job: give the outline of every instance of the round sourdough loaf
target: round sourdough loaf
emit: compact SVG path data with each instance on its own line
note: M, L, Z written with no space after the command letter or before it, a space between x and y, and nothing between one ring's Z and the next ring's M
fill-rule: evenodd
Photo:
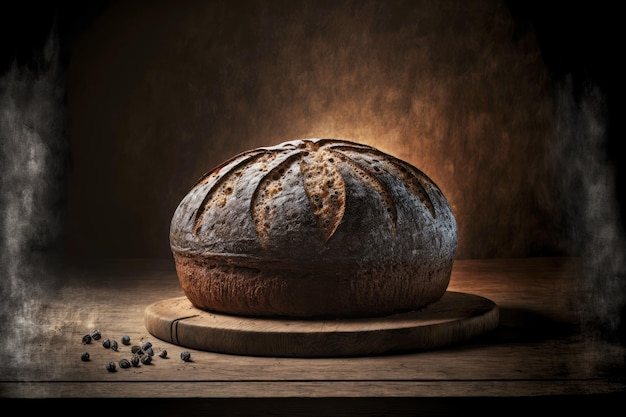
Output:
M370 146L338 139L303 139L247 151L233 157L202 177L181 201L172 218L170 232L170 244L182 290L191 303L199 309L234 315L304 317L358 317L384 315L419 309L440 299L447 290L457 244L457 226L450 205L437 185L420 170L408 163Z

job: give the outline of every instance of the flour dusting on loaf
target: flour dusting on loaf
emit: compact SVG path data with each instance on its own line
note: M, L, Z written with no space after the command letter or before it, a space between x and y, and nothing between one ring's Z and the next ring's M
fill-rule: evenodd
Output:
M457 242L457 228L451 208L439 187L419 169L408 163L370 146L340 139L302 139L250 150L233 157L203 176L182 200L174 213L170 229L170 243L181 285L186 295L196 307L217 312L242 315L310 317L323 316L369 316L387 314L421 308L439 299L447 289Z

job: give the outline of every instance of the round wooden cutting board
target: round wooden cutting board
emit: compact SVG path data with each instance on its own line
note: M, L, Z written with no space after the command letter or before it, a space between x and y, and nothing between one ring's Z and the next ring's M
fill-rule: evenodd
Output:
M440 300L420 310L379 317L361 318L321 319L317 320L249 317L225 315L197 309L183 296L155 302L146 308L144 316L146 330L157 338L188 348L224 353L256 356L309 357L362 356L401 351L432 349L462 342L496 328L499 322L499 309L495 303L483 297L466 293L447 291Z

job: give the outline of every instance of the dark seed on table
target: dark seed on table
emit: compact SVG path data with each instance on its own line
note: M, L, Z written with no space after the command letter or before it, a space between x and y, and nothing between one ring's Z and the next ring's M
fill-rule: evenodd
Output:
M99 340L101 337L101 333L99 329L96 329L92 331L91 336L93 340Z
M159 354L160 357L162 358L166 358L167 356L167 350L163 349L165 350L162 350Z
M82 338L82 343L85 344L90 344L92 340L92 337L89 335L84 335Z
M104 339L102 343L102 345L105 349L109 349L111 346L111 341L108 339Z
M145 350L146 355L147 353L150 356L154 356L154 351L152 347L151 347Z
M145 365L147 365L151 363L152 357L147 355L148 356L144 356L141 358L141 362Z
M116 370L116 364L113 362L109 362L106 367L109 372L115 372Z
M130 343L130 337L128 335L124 335L123 337L122 335L121 342L125 345L129 345Z
M143 352L140 346L134 345L131 349L131 353L139 355L142 355L143 353Z
M114 339L112 342L111 340L110 346L112 350L117 351L118 349L118 344Z
M190 360L191 358L190 352L186 351L182 351L184 352L181 352L181 359L186 362Z
M152 346L151 342L147 341L148 342L144 342L141 346L141 348L144 352L145 351L151 348Z
M90 357L90 356L88 352L85 352L81 354L81 360L84 361L89 361Z
M138 367L140 363L140 357L137 355L133 355L133 357L131 359L131 363L134 367Z
M131 364L129 360L125 359L121 359L119 362L120 367L123 368L130 368Z

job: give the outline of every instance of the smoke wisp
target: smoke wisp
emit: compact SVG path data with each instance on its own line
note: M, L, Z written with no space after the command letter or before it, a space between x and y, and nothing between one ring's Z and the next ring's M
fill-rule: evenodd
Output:
M49 251L53 251L62 235L63 197L63 179L66 145L65 131L64 90L60 81L59 42L53 29L33 69L20 67L15 63L7 73L0 76L0 295L3 301L0 305L0 352L7 363L12 363L17 371L33 358L26 351L32 345L30 341L37 336L39 318L43 308L48 287L56 280L53 274L46 266L50 258Z
M570 237L583 261L579 280L576 284L577 295L576 308L581 320L582 329L590 346L589 352L596 352L599 346L594 342L600 340L618 343L622 329L621 316L626 300L626 242L621 233L620 209L616 193L616 173L614 167L607 163L607 111L606 103L599 89L592 85L587 85L577 97L571 79L566 79L558 89L557 100L557 159L560 163L563 195L568 199L565 215ZM618 348L613 352L602 352L601 359L620 364L624 361L623 353ZM607 350L610 346L601 344Z

